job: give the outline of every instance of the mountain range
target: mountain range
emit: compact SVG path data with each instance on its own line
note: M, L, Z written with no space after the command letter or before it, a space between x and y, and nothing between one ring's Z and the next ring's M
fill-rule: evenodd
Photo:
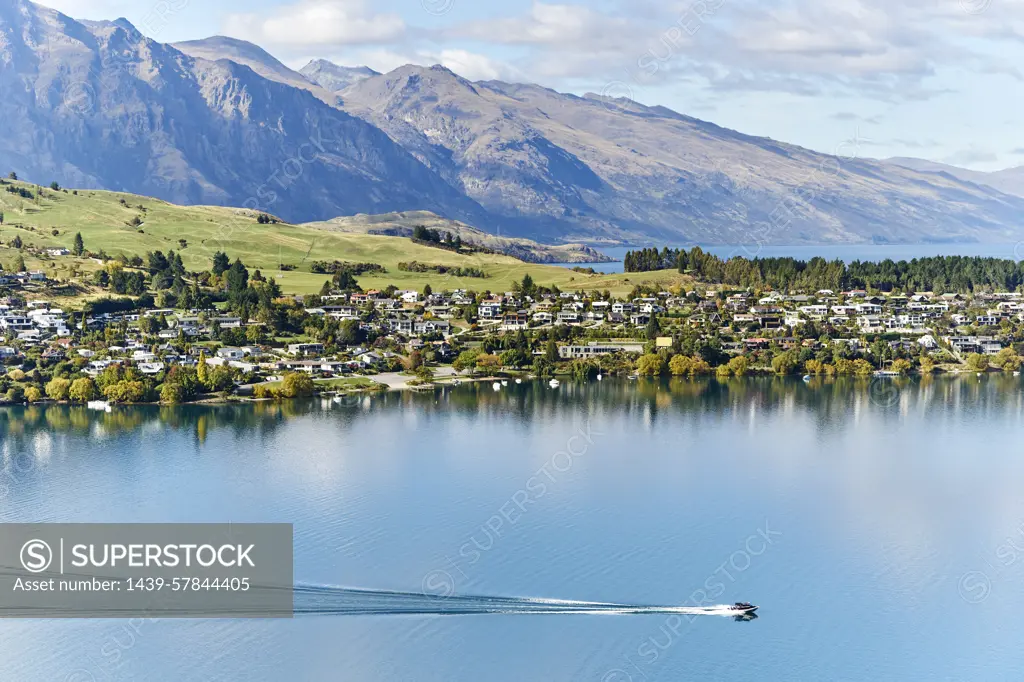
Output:
M829 243L965 241L1008 242L1024 237L1024 186L1010 177L984 179L909 161L856 158L851 147L838 157L734 131L660 107L594 95L575 96L535 85L496 81L472 82L443 67L404 66L383 74L364 67L346 68L318 59L296 72L253 43L222 37L166 45L148 38L126 21L79 21L25 0L0 2L0 165L38 182L136 192L180 203L236 205L275 214L290 222L322 221L353 214L428 211L491 233L555 243Z

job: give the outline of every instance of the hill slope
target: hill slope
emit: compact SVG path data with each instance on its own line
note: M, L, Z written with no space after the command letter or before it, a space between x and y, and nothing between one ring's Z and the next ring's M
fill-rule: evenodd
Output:
M915 158L899 157L887 158L888 162L923 172L930 173L943 173L949 176L968 182L991 187L1001 192L1018 197L1024 197L1024 165L991 172L975 171L941 163Z
M510 238L493 235L456 221L447 220L428 211L407 212L341 217L327 221L308 223L304 227L357 234L370 234L411 237L415 227L422 226L434 230L460 236L463 242L499 252L531 263L589 263L608 262L612 260L598 251L583 244L543 245L531 240L520 238Z
M428 283L437 290L463 288L479 290L507 291L528 272L538 283L566 288L626 291L642 280L670 282L681 278L673 272L620 275L586 275L561 267L528 263L508 256L488 253L464 254L417 244L407 238L328 229L303 225L257 223L258 213L247 209L206 206L180 206L145 196L96 190L55 191L26 183L6 181L0 188L0 211L5 215L0 230L0 265L8 268L20 252L8 246L17 236L22 240L30 267L39 267L66 279L74 268L93 269L100 265L67 257L38 259L30 255L33 249L72 247L75 234L81 232L87 251L144 256L149 250L180 253L187 270L208 270L214 253L220 250L277 279L287 293L316 293L330 276L311 272L313 261L371 262L384 266L388 273L358 277L361 286L383 288L389 284L420 290ZM487 278L460 277L399 270L399 261L483 269ZM362 216L359 220L396 225L404 218L400 216ZM11 186L33 193L31 200L5 190ZM403 219L428 219L424 215L411 214ZM142 224L132 224L137 216Z

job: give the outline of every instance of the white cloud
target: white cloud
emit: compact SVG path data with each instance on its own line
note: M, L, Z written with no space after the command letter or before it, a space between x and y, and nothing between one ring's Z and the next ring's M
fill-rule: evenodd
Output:
M322 47L374 43L387 43L402 37L406 28L403 19L396 13L374 14L363 0L302 0L298 3L276 7L270 15L250 13L228 15L224 21L224 33L264 45L274 45L286 47Z

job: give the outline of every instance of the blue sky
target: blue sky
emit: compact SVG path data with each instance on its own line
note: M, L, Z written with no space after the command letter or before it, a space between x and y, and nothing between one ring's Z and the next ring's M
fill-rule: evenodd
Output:
M1016 65L1024 62L1024 0L598 0L572 2L529 0L203 0L48 0L44 3L77 18L108 19L124 16L155 40L170 42L221 34L253 41L296 69L312 58L325 58L346 65L365 64L383 72L404 63L443 64L468 78L535 82L563 91L628 96L646 104L658 104L747 133L767 136L827 152L845 149L855 139L861 156L914 156L981 170L992 170L1024 164L1024 128L1019 123L1024 105L1024 76Z

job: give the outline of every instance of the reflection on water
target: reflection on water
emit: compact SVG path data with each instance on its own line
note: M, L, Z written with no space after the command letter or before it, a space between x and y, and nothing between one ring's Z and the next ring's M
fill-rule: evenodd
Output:
M484 419L497 414L514 417L525 423L564 412L587 414L608 411L637 418L643 425L652 426L661 418L711 420L741 411L752 416L799 410L814 414L822 428L845 428L857 423L845 418L867 412L892 420L913 412L945 407L961 408L972 413L1010 411L1018 415L1024 405L1024 386L1019 377L996 373L980 376L934 376L891 378L812 378L808 381L778 377L678 379L576 383L566 382L558 389L550 389L545 382L533 382L493 391L489 383L437 388L431 391L374 393L343 404L320 399L236 404L170 406L120 406L108 413L78 406L38 405L0 408L0 433L5 454L32 452L37 447L39 434L72 433L97 439L154 427L190 432L201 445L213 430L225 430L238 435L270 435L289 418L330 413L352 420L377 411L412 410L426 419L436 413L452 413L472 419Z

